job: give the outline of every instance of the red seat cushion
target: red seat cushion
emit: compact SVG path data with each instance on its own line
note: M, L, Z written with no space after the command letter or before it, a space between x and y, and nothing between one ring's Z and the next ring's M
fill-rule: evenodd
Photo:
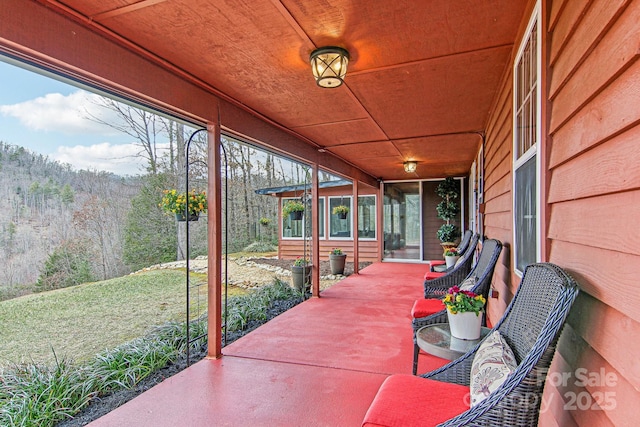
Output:
M421 299L415 301L411 311L412 318L419 318L426 317L439 312L445 310L446 308L445 304L439 299L432 298L428 299Z
M424 280L431 280L442 276L446 274L447 273L441 272L435 272L429 271L425 273Z
M437 381L409 375L392 375L383 382L367 412L363 421L363 426L400 426L404 427L419 426L424 427L437 425L458 415L469 409L469 387L456 384Z

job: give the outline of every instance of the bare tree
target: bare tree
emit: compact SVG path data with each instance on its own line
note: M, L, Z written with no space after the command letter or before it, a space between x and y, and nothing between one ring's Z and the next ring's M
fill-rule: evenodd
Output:
M162 117L142 109L130 106L105 97L91 97L97 105L116 114L119 120L111 121L107 121L96 115L86 110L87 118L95 122L114 129L122 133L132 136L141 150L138 154L147 160L147 169L149 173L154 174L158 173L158 165L161 154L158 140L160 133L167 129L167 125Z

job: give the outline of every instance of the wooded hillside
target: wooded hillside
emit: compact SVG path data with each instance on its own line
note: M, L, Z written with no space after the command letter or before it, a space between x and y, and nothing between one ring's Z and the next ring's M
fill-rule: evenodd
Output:
M184 223L176 223L175 218L163 212L159 205L164 189L183 188L184 178L175 164L160 165L143 176L123 177L101 171L74 170L72 165L57 163L46 156L0 141L0 196L5 202L0 205L0 255L4 268L0 269L0 300L36 291L52 289L89 281L102 280L120 276L153 264L181 259L184 255L184 242L179 243L184 233ZM223 194L223 204L229 214L229 252L237 251L254 241L277 242L277 198L255 195L255 189L304 182L307 172L304 167L227 138L223 142L229 163L223 170L223 181L227 179L228 192ZM190 188L206 189L207 173L204 142L200 141L193 150L190 161ZM192 257L207 254L206 214L197 222L190 224L190 253ZM271 219L269 227L259 226L261 217Z

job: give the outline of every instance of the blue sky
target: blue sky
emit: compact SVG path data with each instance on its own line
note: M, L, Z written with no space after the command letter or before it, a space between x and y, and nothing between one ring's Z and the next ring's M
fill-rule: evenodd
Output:
M76 169L91 169L104 170L122 175L134 175L144 173L142 165L144 161L135 154L140 150L133 144L134 140L131 136L117 132L111 128L97 123L86 118L89 113L108 120L109 116L91 101L95 95L76 87L46 76L3 62L0 57L0 140L6 143L24 147L33 152L44 154L55 160L70 164Z

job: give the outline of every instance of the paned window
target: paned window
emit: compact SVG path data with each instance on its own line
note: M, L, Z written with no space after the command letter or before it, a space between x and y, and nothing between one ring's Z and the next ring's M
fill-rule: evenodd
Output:
M329 197L329 236L331 239L342 238L352 238L351 228L352 230L351 211L351 202L352 198L350 197L340 196L342 197Z
M300 216L295 214L283 215L282 218L283 223L282 230L282 238L301 238L312 235L311 223L306 221L311 221L311 209L310 202L307 202L304 213ZM324 198L319 198L318 204L319 218L319 236L324 238L325 232L325 202ZM282 209L288 201L300 201L300 198L283 198L281 203Z
M523 272L525 267L537 261L538 247L538 169L539 125L540 121L539 104L539 51L537 14L532 17L527 34L524 38L514 65L514 203L514 246L515 266L517 271Z
M375 239L376 235L376 198L373 194L368 196L358 196L358 235L359 239Z

